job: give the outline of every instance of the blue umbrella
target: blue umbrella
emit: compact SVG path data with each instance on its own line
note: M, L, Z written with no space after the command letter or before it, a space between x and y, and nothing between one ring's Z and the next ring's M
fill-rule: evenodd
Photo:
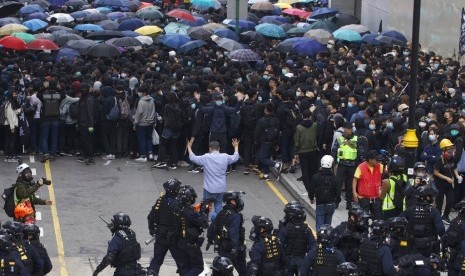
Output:
M292 37L294 38L289 38L282 41L275 47L276 50L284 53L291 52L293 51L293 47L296 43L308 41L309 40L308 38L300 37Z
M101 31L105 30L100 26L95 24L80 24L76 26L75 25L74 29L80 31L92 31L94 32Z
M245 20L240 19L238 22L238 26L243 30L245 31L254 29L256 25L255 23L251 21ZM236 20L232 19L228 19L222 22L230 26L235 27L236 23Z
M35 13L28 14L25 18L25 20L38 19L43 20L47 20L45 19L49 16L48 15L42 12L33 12Z
M89 14L88 12L82 11L75 11L77 12L70 13L70 17L71 16L75 19L82 19L88 16Z
M122 31L121 33L126 37L135 37L140 36L140 34L136 32L127 30L128 31Z
M107 7L97 7L96 9L101 13L108 13L112 11L112 9Z
M194 8L200 10L207 10L210 8L216 9L220 9L221 7L221 3L216 0L192 0L191 3Z
M334 37L339 40L342 40L350 42L360 42L362 39L359 33L355 31L346 29L340 29L333 32Z
M333 8L323 7L325 8L320 8L314 11L310 17L311 18L316 19L327 18L336 15L338 12L338 10Z
M177 49L177 53L180 54L186 53L193 50L201 47L208 44L208 43L202 40L194 40L186 43Z
M255 29L257 32L265 36L273 38L282 38L286 37L286 33L283 28L277 25L275 25L267 23L263 23L256 26Z
M33 19L26 21L21 24L28 28L33 32L39 30L48 26L48 23L43 21L39 19Z
M329 20L321 20L323 21L318 21L310 25L310 29L323 29L328 31L332 33L333 32L337 30L338 28L336 25Z
M198 16L193 16L195 20L194 22L192 21L185 20L181 20L179 21L180 23L188 25L193 27L196 26L201 26L207 24L208 22L205 18Z
M167 46L172 48L177 49L186 43L190 41L191 41L190 37L186 35L171 33L172 34L167 34L165 35L160 39L161 43Z
M38 12L44 12L44 9L38 5L36 4L33 4L22 7L19 11L18 14L22 16L33 13Z
M262 21L260 22L266 23L271 20L274 21L278 21L282 23L290 23L290 19L291 18L287 17L273 15L271 16L265 16L260 19Z
M110 12L112 13L108 13L107 16L109 19L114 20L125 17L127 16L124 13L120 12Z
M311 56L315 55L319 52L323 51L327 48L325 46L314 40L310 40L302 41L298 42L293 45L293 50L298 54L301 56Z
M95 3L96 6L100 6L117 7L128 7L129 3L129 1L127 0L97 0Z
M407 38L401 33L397 31L393 30L389 31L386 31L381 33L382 36L385 36L390 37L403 42L407 43Z
M366 35L362 36L362 42L372 45L376 45L375 46L380 44L380 41L376 40L376 37L379 35L377 34L364 34Z
M76 50L69 48L61 48L58 52L55 59L55 62L58 63L64 58L66 58L67 61L70 65L73 61L73 59L81 55L80 54L77 50Z
M14 17L3 17L5 18L0 18L0 27L11 23L17 24L21 24L21 22L18 18Z
M239 39L238 35L233 31L229 29L218 29L214 31L214 34L222 38L228 38L233 40L238 41Z
M128 30L133 31L141 27L145 26L145 23L141 20L137 18L131 18L120 23L119 27L118 28L119 31L124 31Z
M281 15L282 13L282 11L279 7L275 6L274 10L270 11L270 14L275 15Z

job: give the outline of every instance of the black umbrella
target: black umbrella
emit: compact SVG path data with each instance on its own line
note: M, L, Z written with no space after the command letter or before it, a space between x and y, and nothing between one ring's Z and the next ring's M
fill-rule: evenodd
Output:
M81 40L84 38L76 34L67 34L69 35L64 35L59 37L55 39L55 43L60 46L62 46L66 45L67 42L73 40Z
M55 25L56 26L51 26L47 28L47 31L51 33L57 31L65 31L71 33L76 33L76 31L71 28L65 26Z
M255 31L247 31L240 34L241 37L244 42L257 41L265 41L266 39L262 34L258 33Z
M121 53L118 49L118 48L112 45L108 44L98 44L96 45L91 47L87 53L87 55L97 57L115 57L120 55Z
M112 20L102 20L104 21L97 22L96 25L98 25L102 27L103 29L108 30L117 30L119 26L120 25L116 22Z
M12 1L8 1L3 3L0 5L0 17L5 17L14 14L18 11L23 7L23 4L16 2Z
M143 45L138 39L130 37L124 37L120 38L117 38L111 39L105 42L105 43L113 45L119 47L128 47L141 46Z
M348 14L343 14L339 13L330 20L337 26L340 27L347 25L354 24L360 24L360 19L352 15Z
M99 44L95 41L89 40L83 39L85 40L73 40L69 41L66 43L66 47L69 48L76 50L82 55L83 55L87 54L88 50L93 46Z
M94 22L106 20L109 18L107 16L101 13L93 13L91 14L90 14L84 18L84 21L89 22Z
M258 24L260 20L258 16L253 13L248 13L247 18L245 18L249 21L251 21L257 24Z
M378 41L385 44L393 46L396 45L403 47L404 47L407 45L406 42L402 41L392 37L383 35L379 35L379 36L375 38Z
M122 32L118 31L114 31L104 30L106 31L93 32L86 36L87 39L96 40L108 40L112 38L116 38L125 37L125 36Z

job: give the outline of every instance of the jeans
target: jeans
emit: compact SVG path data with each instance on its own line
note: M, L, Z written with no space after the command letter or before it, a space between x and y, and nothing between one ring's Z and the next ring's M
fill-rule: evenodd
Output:
M150 126L137 126L136 130L138 139L139 151L141 157L146 157L148 153L149 154L152 153L153 144L152 143L152 136L153 126L149 125Z
M45 120L43 122L42 120L40 135L41 150L44 154L48 154L55 155L57 151L58 141L59 120ZM50 148L49 145L49 141L50 143Z
M222 210L223 206L222 207L223 198L223 194L225 193L211 193L204 189L203 190L203 202L205 202L209 200L210 199L212 199L214 203L214 208L211 213L211 220L213 221L218 213Z
M272 154L272 150L274 146L274 144L266 142L265 142L261 144L259 153L260 159L261 168L263 172L263 173L268 174L269 172L269 167L275 166L276 163L271 159Z
M335 211L335 204L333 203L330 203L326 204L317 204L316 207L316 231L319 231L319 229L323 224L327 224L331 225L332 221L332 217Z
M291 133L291 135L281 135L280 140L280 149L282 162L286 164L290 163L292 161L294 154L294 137Z

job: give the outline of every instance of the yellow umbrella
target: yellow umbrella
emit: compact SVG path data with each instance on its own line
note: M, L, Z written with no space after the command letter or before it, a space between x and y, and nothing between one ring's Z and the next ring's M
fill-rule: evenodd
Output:
M297 0L279 0L278 4L279 3L282 3L293 4L299 1Z
M154 25L150 26L144 26L137 29L134 31L142 35L150 36L153 35L163 32L163 30L157 26L153 26Z
M292 6L288 3L278 2L280 3L273 4L276 6L280 8L281 9L285 9L292 8Z
M4 26L0 28L0 36L10 35L11 34L16 32L20 33L21 32L25 32L29 30L28 28L20 24L12 23L5 25Z

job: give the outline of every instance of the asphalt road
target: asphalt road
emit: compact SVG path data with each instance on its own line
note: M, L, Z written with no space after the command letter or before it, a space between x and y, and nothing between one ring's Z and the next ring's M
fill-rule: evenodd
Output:
M152 257L153 245L145 246L144 241L150 238L148 233L146 217L150 209L163 190L162 183L170 178L176 177L182 182L193 186L201 198L203 174L189 174L186 167L179 167L174 171L150 169L150 163L139 164L126 159L109 161L97 160L95 165L88 166L78 163L72 157L61 157L49 165L25 159L36 172L36 177L51 176L53 181L52 187L42 187L37 193L43 198L55 198L54 207L38 206L41 218L37 223L43 230L42 241L48 250L55 269L48 275L73 276L90 275L105 254L108 242L111 238L111 233L100 219L99 214L109 221L113 214L119 211L126 212L131 217L132 225L142 246L142 265L146 266ZM228 189L245 191L244 201L245 203L244 214L247 237L251 226L250 218L254 215L263 215L269 217L277 227L278 222L283 216L284 203L293 199L283 186L273 179L267 183L258 179L256 175L245 176L239 170L228 175ZM16 177L15 170L17 163L8 163L0 167L4 187L14 183ZM167 256L159 275L175 275L176 268L171 256ZM205 265L207 269L215 255L212 249L204 254ZM112 270L109 266L99 275L112 275ZM309 225L315 225L309 217ZM248 240L248 249L252 245Z

